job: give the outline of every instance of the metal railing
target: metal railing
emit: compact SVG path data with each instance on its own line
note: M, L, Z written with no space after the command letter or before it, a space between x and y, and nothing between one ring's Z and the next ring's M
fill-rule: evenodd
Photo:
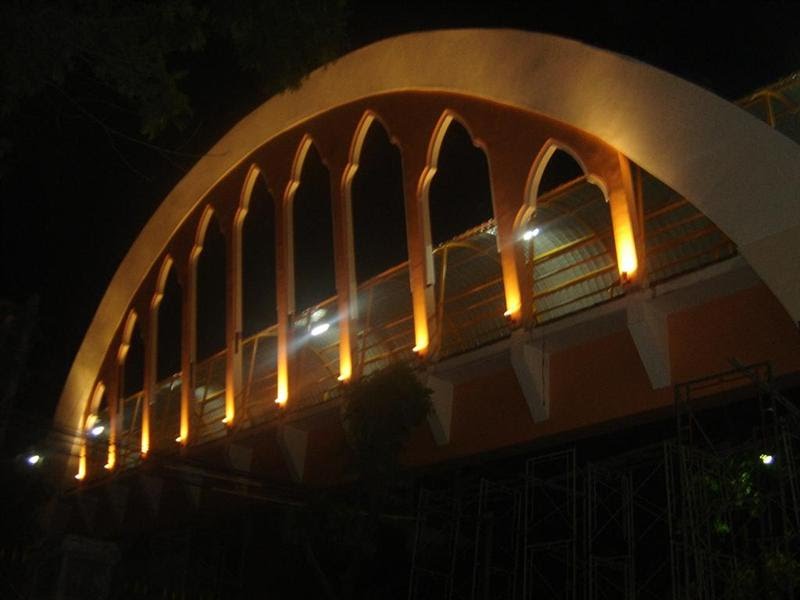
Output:
M621 296L625 291L619 276L609 211L600 190L581 177L541 197L532 226L540 231L525 245L526 263L533 285L533 323L544 324ZM433 359L442 359L509 336L511 327L504 317L505 303L502 272L492 220L438 247L434 252L436 320L440 327L431 331ZM641 187L647 270L649 283L661 281L735 255L736 247L702 213L667 187L642 172L645 184ZM394 267L358 286L352 330L353 373L362 377L399 360L413 359L414 329L407 262ZM338 306L335 296L294 316L290 324L292 399L288 410L301 410L335 397L338 392L339 350ZM277 418L282 410L274 402L277 395L277 326L272 326L242 341L242 389L235 401L237 427L248 427ZM192 405L190 409L191 443L197 444L224 436L226 352L222 351L194 365ZM151 449L160 452L176 452L180 418L181 377L178 373L158 383L151 411ZM142 392L121 401L118 438L118 464L128 467L139 463ZM314 336L311 332L320 324L327 324L327 330Z

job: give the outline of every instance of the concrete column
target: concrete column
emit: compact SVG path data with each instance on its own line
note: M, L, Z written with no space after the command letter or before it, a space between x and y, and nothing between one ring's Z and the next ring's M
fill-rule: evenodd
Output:
M415 339L414 350L421 356L427 355L432 340L431 329L437 329L435 321L435 303L433 293L433 269L429 219L427 204L422 196L429 181L425 181L428 169L423 162L406 161L404 153L404 188L410 283L411 288Z
M450 439L453 408L453 383L437 376L430 374L427 379L426 384L433 392L431 397L432 409L428 416L428 423L437 445L445 445L450 443Z
M669 351L669 337L667 315L656 307L648 300L640 294L638 298L632 298L627 309L627 325L649 379L654 390L666 387L671 384L671 365Z
M357 313L357 289L355 278L352 224L352 213L348 188L347 166L329 159L330 188L332 212L335 271L338 309L339 345L339 381L348 381L353 373L353 337L352 324Z
M242 325L242 263L241 228L242 224L237 216L227 234L226 263L226 376L225 399L225 416L223 421L229 427L233 425L235 416L236 402L240 397L242 386L242 360L241 347Z
M279 428L277 434L278 442L288 467L293 479L298 482L303 481L308 442L308 432L288 425L284 425Z
M194 367L196 352L196 266L199 253L192 250L186 266L185 277L185 282L182 286L182 307L181 311L182 323L181 356L181 396L180 429L177 441L184 447L188 445L190 433L191 417L191 406L193 395Z
M550 399L549 388L549 355L545 350L542 341L533 342L529 339L527 333L521 330L512 334L510 351L512 367L527 403L534 422L539 422L549 418Z
M150 408L155 399L157 356L158 322L158 304L152 303L148 311L144 312L140 330L144 335L144 361L142 410L141 423L141 434L140 451L143 458L148 454L150 447L150 421L151 417Z

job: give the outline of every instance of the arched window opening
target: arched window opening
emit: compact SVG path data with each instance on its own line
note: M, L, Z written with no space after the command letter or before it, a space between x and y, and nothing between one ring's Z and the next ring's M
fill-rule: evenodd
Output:
M122 398L128 398L142 391L144 378L144 343L138 321L134 326L130 337L128 349L124 360L123 375Z
M400 151L392 144L385 130L377 120L373 120L364 139L351 189L356 277L359 284L407 260L407 248L402 165Z
M121 366L121 404L119 414L119 429L118 442L120 458L123 465L129 465L139 456L139 441L142 421L143 403L144 363L144 342L139 320L132 329L128 342L128 348Z
M358 332L354 355L354 367L357 374L366 375L391 363L395 357L405 356L414 344L411 300L408 267L385 273L391 268L407 262L407 246L402 163L400 151L391 142L385 129L377 119L373 119L363 139L356 172L351 185L351 206L352 210L356 277L359 284L358 297ZM379 278L374 277L382 273L386 274Z
M295 308L298 313L317 304L335 295L335 272L333 250L333 239L329 173L315 147L311 145L306 155L301 172L300 183L293 200L295 301Z
M225 284L226 278L225 241L216 218L212 217L208 225L197 265L196 310L196 331L197 339L196 354L198 363L223 350L226 344Z
M158 326L157 339L155 401L151 409L151 446L159 450L174 448L174 438L180 430L181 364L182 334L182 291L174 268L170 268L162 292L162 297L157 309L157 322Z
M246 217L242 226L242 319L243 337L247 338L276 323L277 317L275 279L275 238L274 201L262 177L258 176L253 186Z
M156 379L159 383L178 373L181 369L182 306L182 291L174 268L171 268L162 293L162 298L158 307L158 327Z
M603 191L587 179L577 161L565 151L558 150L550 156L539 179L538 194L531 200L536 208L522 235L521 243L525 244L526 261L532 271L533 287L533 300L536 322L547 322L606 301L621 294L622 290L618 275L610 210Z
M454 119L450 123L441 145L437 161L437 168L429 189L429 206L432 243L437 246L491 219L493 214L488 162L483 151L474 145L472 138L464 126Z
M584 176L583 170L577 161L567 152L557 148L550 158L540 180L538 188L537 196L540 197L556 189L572 182Z
M110 419L108 403L108 393L103 383L99 383L95 391L93 400L96 404L89 415L85 423L85 433L87 441L87 472L93 474L102 473L107 457L107 447L110 430ZM96 398L99 392L100 398Z

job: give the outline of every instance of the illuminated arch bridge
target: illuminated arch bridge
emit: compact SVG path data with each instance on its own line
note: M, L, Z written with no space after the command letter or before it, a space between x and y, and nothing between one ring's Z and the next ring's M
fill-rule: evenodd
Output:
M665 409L671 403L670 384L726 367L728 357L772 361L779 375L800 371L796 323L800 317L799 279L788 276L800 262L800 146L774 129L796 127L798 88L793 78L748 100L745 107L771 121L767 124L696 86L627 58L556 37L515 31L467 30L404 35L363 48L312 74L299 89L269 100L230 131L171 192L130 249L104 297L72 367L55 418L77 431L70 473L92 477L186 447L205 448L222 437L249 448L247 468L256 468L252 445L282 447L288 464L262 459L258 466L322 482L339 423L324 417L345 384L397 360L414 360L435 394L431 428L414 440L408 461L424 463L515 444ZM400 156L400 213L405 215L406 261L361 282L356 271L361 232L352 223L359 200L352 194L367 137L381 130ZM441 150L454 127L466 131L486 160L491 205L487 220L441 244L433 244L431 211L458 216L459 198L433 199ZM252 198L259 187L274 218L274 324L252 335L244 335L242 244ZM294 290L313 288L317 272L295 259L313 240L298 238L306 213L295 208L308 162L318 156L327 170L332 245L324 259L335 259L335 296L300 307ZM224 234L224 350L198 361L198 277L207 238L215 227ZM180 281L180 372L164 379L158 376L159 314L169 278ZM141 391L126 396L123 378L137 327L143 338L144 373ZM582 172L552 189L542 187L550 161L558 151L572 157Z

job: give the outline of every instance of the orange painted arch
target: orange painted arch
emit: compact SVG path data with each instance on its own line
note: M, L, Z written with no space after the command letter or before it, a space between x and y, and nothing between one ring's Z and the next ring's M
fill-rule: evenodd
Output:
M55 416L57 423L78 427L89 395L116 331L125 318L134 295L185 219L203 200L210 190L265 142L314 116L362 98L398 91L433 91L457 93L544 115L584 131L609 144L687 198L722 229L795 320L800 320L800 279L795 272L800 260L800 146L737 107L697 86L641 62L571 40L543 34L511 30L446 30L397 36L360 49L312 73L299 88L271 98L230 130L170 192L129 250L102 299L68 375Z

